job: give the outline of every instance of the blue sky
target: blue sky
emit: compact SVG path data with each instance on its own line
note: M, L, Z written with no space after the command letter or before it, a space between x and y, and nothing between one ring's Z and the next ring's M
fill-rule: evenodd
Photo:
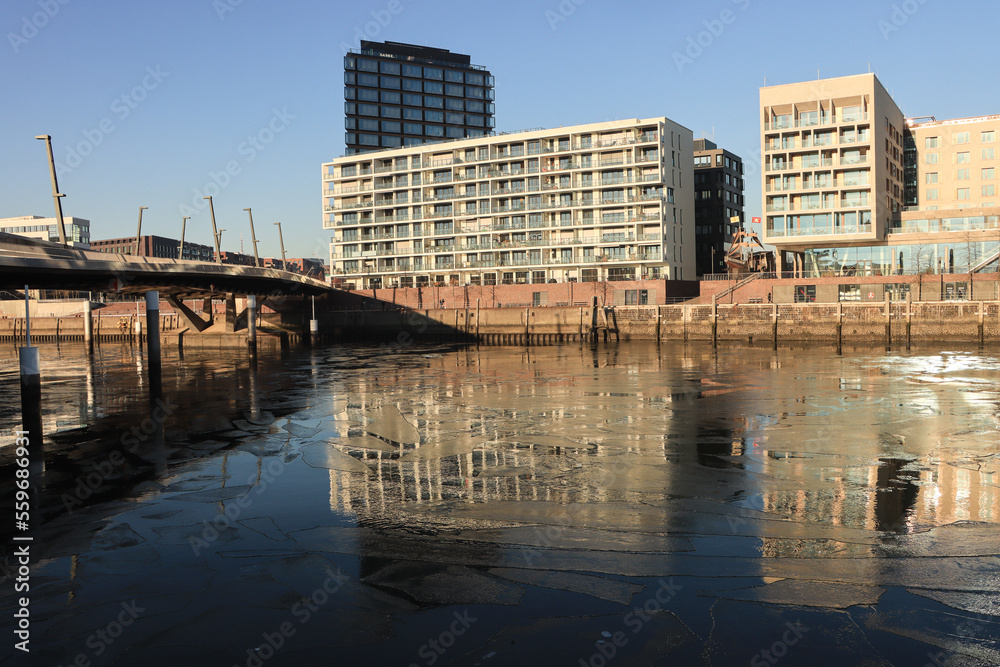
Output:
M434 46L469 55L496 76L496 128L501 131L664 115L744 157L747 163L747 217L761 214L757 93L759 86L868 72L869 65L908 116L935 115L938 119L1000 113L1000 90L996 85L996 30L1000 6L993 2L847 0L823 5L781 0L716 0L694 3L588 0L496 1L362 0L350 1L179 0L174 2L55 0L5 0L0 9L0 88L3 92L0 128L0 217L53 214L45 147L34 135L52 134L56 161L65 166L60 181L65 214L91 219L93 239L134 235L139 206L145 206L143 232L179 237L182 215L189 215L187 240L211 244L211 220L201 194L212 194L225 250L251 249L246 207L251 207L263 255L278 255L276 221L281 221L288 256L326 256L329 233L322 229L320 164L344 153L342 55L360 36Z

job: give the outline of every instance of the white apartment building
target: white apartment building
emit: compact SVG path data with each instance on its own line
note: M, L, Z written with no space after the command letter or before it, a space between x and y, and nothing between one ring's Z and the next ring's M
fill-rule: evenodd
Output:
M691 130L663 117L502 134L342 157L323 165L324 229L335 230L329 247L333 283L368 288L420 286L429 284L476 285L646 279L695 280L694 190Z
M58 222L55 217L45 217L32 215L0 219L0 232L8 233L48 241L59 242ZM68 216L64 216L64 228L67 242L74 246L88 248L90 241L90 220Z

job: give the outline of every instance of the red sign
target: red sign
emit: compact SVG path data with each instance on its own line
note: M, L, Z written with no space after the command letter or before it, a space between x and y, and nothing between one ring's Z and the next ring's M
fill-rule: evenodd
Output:
M761 217L752 217L752 224L757 224L761 223Z

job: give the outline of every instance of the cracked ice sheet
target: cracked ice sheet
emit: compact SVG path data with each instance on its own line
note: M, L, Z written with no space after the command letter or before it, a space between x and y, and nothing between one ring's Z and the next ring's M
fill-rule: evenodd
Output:
M365 416L374 420L364 428L370 433L390 441L406 444L413 444L420 441L420 435L416 428L408 421L403 416L394 405L386 405L379 409L366 411Z
M311 443L300 448L303 460L309 467L349 472L369 473L370 469L366 464L332 445L324 443Z
M993 667L1000 664L1000 621L958 613L938 612L922 609L913 609L882 611L877 609L865 622L865 628L881 630L920 641L940 648L964 658L958 661L945 660L942 664L980 665Z
M429 442L407 452L398 458L400 462L423 461L432 460L470 453L490 440L486 437L478 437L465 434L457 434L441 433L439 441Z
M561 572L547 572L510 568L490 568L487 573L521 583L547 588L580 593L625 605L629 605L634 595L643 590L643 586L595 576Z
M703 592L698 594L704 597L713 597L754 602L785 605L797 605L811 607L845 608L857 605L875 605L886 589L880 587L786 579L754 587L728 590L719 590L709 593Z
M963 611L979 614L1000 617L1000 597L995 593L966 592L935 590L929 590L907 589L909 593L937 601L950 607Z
M639 666L696 664L699 646L697 636L669 611L655 611L650 614L641 616L633 612L617 615L534 618L510 624L483 646L460 659L457 664L508 665L588 665L607 664ZM613 648L613 663L605 658Z
M711 609L713 624L711 634L704 648L705 663L713 666L759 664L771 665L777 662L777 652L769 653L770 661L762 652L771 650L775 644L782 644L786 651L781 656L781 664L796 665L815 664L821 655L818 665L863 665L867 667L892 667L892 663L882 657L863 632L846 612L797 608L781 608L740 601L720 600ZM859 656L864 656L864 662L859 662Z
M481 604L518 605L525 590L520 586L495 576L486 575L475 569L457 565L442 565L435 563L407 561L396 561L371 573L363 579L366 583L402 591L421 604L453 605L458 604Z

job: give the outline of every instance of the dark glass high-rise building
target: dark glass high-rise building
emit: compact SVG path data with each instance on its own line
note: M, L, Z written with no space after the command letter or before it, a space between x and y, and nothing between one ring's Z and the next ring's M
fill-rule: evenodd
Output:
M726 272L725 256L734 233L744 224L744 194L743 163L740 157L718 146L708 139L696 139L694 143L695 214L696 226L696 263L698 275Z
M379 43L361 40L360 50L349 52L345 57L345 117L347 154L421 144L426 142L484 136L492 133L494 126L494 77L484 67L471 64L470 56L435 48L392 42Z

